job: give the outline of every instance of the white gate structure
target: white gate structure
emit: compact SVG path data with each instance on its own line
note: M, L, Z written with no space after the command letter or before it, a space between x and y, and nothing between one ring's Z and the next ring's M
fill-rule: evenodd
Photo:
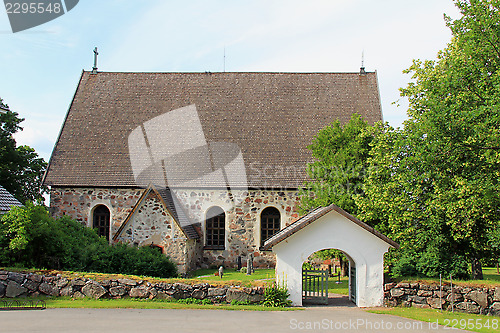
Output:
M349 297L358 307L370 307L383 305L384 290L383 292L384 254L391 247L399 248L397 243L335 205L317 208L280 231L265 242L264 248L273 250L276 254L276 280L278 284L285 284L289 290L291 303L296 306L302 306L303 287L302 278L302 265L313 252L325 249L337 249L343 251L349 259L350 282L349 287Z

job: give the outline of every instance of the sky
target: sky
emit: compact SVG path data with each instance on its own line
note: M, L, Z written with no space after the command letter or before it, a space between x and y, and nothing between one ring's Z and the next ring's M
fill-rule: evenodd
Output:
M407 102L399 96L399 88L406 86L412 77L402 71L408 68L414 59L435 59L439 50L444 49L452 36L445 24L443 13L458 19L459 13L451 0L279 0L206 0L201 1L145 0L80 0L76 7L62 16L42 25L17 33L12 33L6 11L0 6L0 97L26 121L21 124L25 129L14 136L19 145L29 145L48 161L83 70L91 71L93 64L93 48L98 47L98 71L139 72L235 72L358 72L364 55L364 65L367 71L377 71L384 120L394 127L401 127L406 117Z

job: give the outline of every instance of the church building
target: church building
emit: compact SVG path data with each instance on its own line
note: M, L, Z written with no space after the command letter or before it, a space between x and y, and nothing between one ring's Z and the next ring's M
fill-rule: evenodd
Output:
M112 243L123 242L135 246L152 246L171 258L182 273L198 268L222 265L235 266L239 256L244 261L253 254L255 267L274 267L276 259L272 252L263 248L264 241L298 219L298 190L307 180L306 166L313 158L308 148L317 132L338 118L344 124L357 112L371 124L382 120L381 106L376 73L362 71L351 73L234 73L136 73L83 71L52 154L43 183L50 187L50 210L55 218L66 214L98 232Z

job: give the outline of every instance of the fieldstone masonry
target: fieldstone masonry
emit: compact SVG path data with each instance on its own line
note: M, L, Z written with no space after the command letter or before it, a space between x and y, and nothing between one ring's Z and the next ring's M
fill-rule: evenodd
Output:
M194 269L223 265L230 267L235 266L239 255L245 260L249 254L253 254L255 267L275 267L275 256L272 252L260 250L260 214L266 207L275 207L280 211L282 228L294 222L298 217L297 207L299 195L297 191L238 190L231 193L221 190L174 190L177 196L189 214L197 221L202 221L198 230L200 234L200 240L187 239L168 211L153 192L149 193L132 214L133 209L146 189L77 188L51 188L51 212L56 217L68 215L87 226L92 227L92 213L94 208L103 203L109 208L111 216L111 226L110 235L112 239L129 216L127 224L117 237L119 241L138 246L155 244L163 248L165 254L176 262L181 273ZM221 207L226 213L226 245L224 250L203 249L204 243L205 217L208 210L215 206Z
M28 273L19 273L0 271L0 298L49 296L64 296L76 298L82 298L86 297L98 299L103 298L142 298L170 300L192 298L210 300L215 303L229 303L233 300L252 303L260 303L264 298L264 287L259 287L248 288L239 286L215 286L208 283L190 285L182 283L167 283L163 282L153 283L128 279L117 279L98 281L85 278L77 278L70 280L60 275L52 276L46 276Z
M135 204L140 197L144 189L127 189L97 188L52 188L50 194L50 208L51 212L54 217L59 217L67 215L87 226L92 227L92 213L94 208L101 204L106 205L110 210L112 222L111 223L111 235L115 234L121 224L130 213Z
M184 273L199 266L199 260L190 254L193 252L198 252L201 245L195 240L187 238L181 228L161 202L155 192L149 192L136 208L136 210L130 217L120 234L116 235L117 241L136 246L143 246L156 245L177 264L178 272Z
M439 285L430 285L419 283L402 283L388 283L384 285L384 302L386 306L399 306L441 309L450 311L453 310L459 312L500 316L500 287L492 288L467 287L454 285L453 289L448 285L443 285L441 290Z

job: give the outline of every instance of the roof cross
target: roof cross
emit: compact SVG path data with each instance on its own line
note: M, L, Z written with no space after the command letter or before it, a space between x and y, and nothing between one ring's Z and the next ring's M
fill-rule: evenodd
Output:
M99 53L98 54L97 47L95 47L94 51L93 49L94 55L94 64L92 70L92 74L97 74L97 57Z

